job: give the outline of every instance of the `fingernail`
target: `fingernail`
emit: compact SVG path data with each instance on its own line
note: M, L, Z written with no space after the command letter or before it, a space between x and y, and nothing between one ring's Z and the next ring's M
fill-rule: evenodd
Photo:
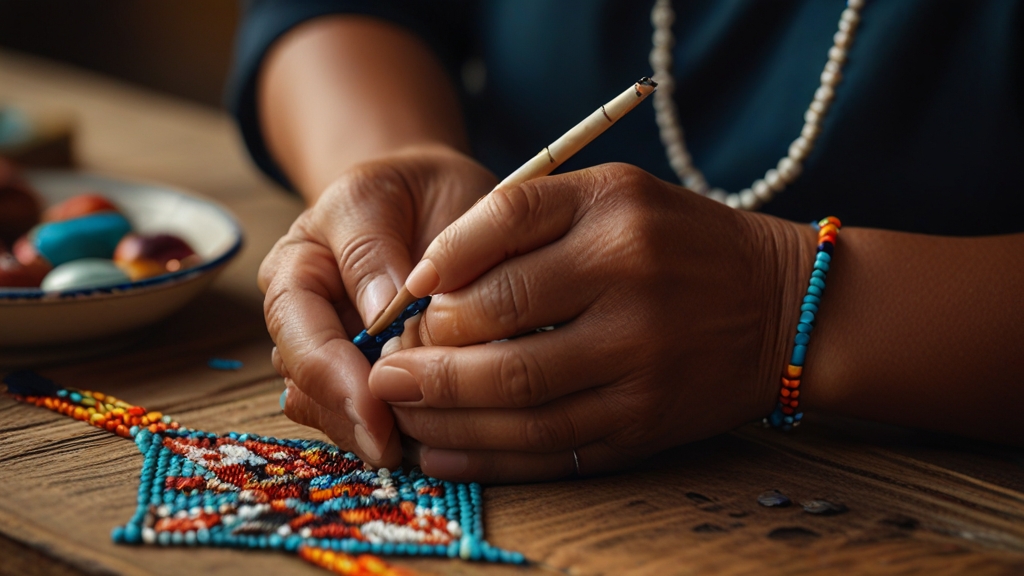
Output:
M390 339L386 342L382 348L380 358L383 358L389 355L402 349L401 337L396 336Z
M432 476L447 477L457 476L465 471L468 465L468 457L466 453L461 451L438 449L429 449L422 452L421 457L421 466L425 472Z
M372 370L369 383L372 394L380 400L387 402L412 402L422 400L423 396L421 389L416 380L407 370L390 366L384 366L373 372Z
M397 292L392 282L388 277L381 275L371 281L364 291L362 298L362 311L368 322L372 322L385 308L396 295Z
M286 387L282 392L280 396L279 401L280 406L282 413L285 409L286 403L287 402L288 390Z
M420 261L412 271L408 277L405 285L411 294L417 297L424 297L428 295L437 288L441 280L435 267L429 259L425 259Z
M354 429L354 437L358 446L367 459L374 460L380 460L383 452L363 425L359 424L355 424Z

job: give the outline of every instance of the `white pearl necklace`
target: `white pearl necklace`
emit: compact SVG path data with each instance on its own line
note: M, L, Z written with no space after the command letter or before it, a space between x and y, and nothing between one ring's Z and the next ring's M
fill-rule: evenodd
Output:
M651 14L654 30L649 60L654 72L653 77L659 88L653 95L656 120L669 163L685 187L735 208L753 210L767 202L798 178L802 170L803 162L811 152L829 107L835 95L835 89L842 78L842 69L853 41L865 0L847 0L847 7L842 13L834 39L834 45L829 49L828 60L820 77L820 85L804 115L805 123L800 135L789 147L788 154L749 187L737 193L729 193L720 188L711 188L702 172L694 165L685 143L682 128L679 124L677 107L672 97L675 86L671 71L673 61L672 50L675 40L672 30L675 14L670 0L657 0Z

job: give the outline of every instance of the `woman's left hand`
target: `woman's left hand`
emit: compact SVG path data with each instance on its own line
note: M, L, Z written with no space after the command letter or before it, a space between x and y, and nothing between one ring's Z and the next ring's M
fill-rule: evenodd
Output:
M437 294L420 321L412 322L400 342L388 343L385 356L372 369L368 385L376 398L392 403L399 428L409 442L407 450L427 474L457 481L530 481L616 470L673 445L710 436L764 416L772 410L815 246L812 229L763 215L735 211L627 165L605 165L492 192L435 239L406 283L413 295ZM533 334L534 329L554 325L555 329Z

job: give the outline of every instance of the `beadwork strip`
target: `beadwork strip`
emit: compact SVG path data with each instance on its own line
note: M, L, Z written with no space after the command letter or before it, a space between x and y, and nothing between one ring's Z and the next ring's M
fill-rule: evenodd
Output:
M800 402L800 387L803 367L809 342L825 287L825 282L841 224L840 219L830 216L811 225L818 231L818 242L815 260L807 290L800 307L800 314L791 358L782 375L780 393L777 405L771 414L764 419L764 424L787 432L800 424L804 413L799 410Z
M423 475L418 469L373 470L355 456L331 444L313 440L284 439L237 433L222 435L185 428L170 417L101 393L61 387L31 372L17 372L4 379L10 393L19 400L61 413L124 437L133 439L144 456L135 513L125 525L114 528L111 536L116 543L173 546L214 546L293 553L312 563L344 575L368 574L395 575L409 572L389 566L375 555L455 558L517 564L525 563L524 555L490 546L484 539L481 485L446 482Z

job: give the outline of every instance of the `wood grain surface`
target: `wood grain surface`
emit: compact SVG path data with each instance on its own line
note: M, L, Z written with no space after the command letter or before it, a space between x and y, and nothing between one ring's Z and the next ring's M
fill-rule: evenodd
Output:
M534 564L521 568L438 560L394 560L425 573L462 574L772 574L776 573L965 574L1024 574L1024 450L830 417L811 418L796 434L783 435L752 426L674 450L618 475L541 484L487 487L484 494L487 537L495 545L523 552ZM40 372L63 384L106 392L172 415L187 426L218 432L234 430L289 437L320 437L316 432L289 422L276 404L283 385L272 369L255 273L263 256L302 208L298 201L268 184L248 163L229 118L221 112L131 88L105 78L0 51L0 101L73 112L77 120L76 151L82 168L168 183L214 197L235 211L247 233L245 252L198 301L173 318L149 330L125 350L99 358L40 368ZM324 574L291 555L230 550L115 546L109 530L131 516L142 458L132 443L59 415L2 397L0 401L0 573L13 574ZM830 516L809 515L798 505L768 509L757 504L758 494L777 488L796 502L823 499L846 505L848 512ZM233 372L213 371L205 365L211 355L242 360L245 368Z

